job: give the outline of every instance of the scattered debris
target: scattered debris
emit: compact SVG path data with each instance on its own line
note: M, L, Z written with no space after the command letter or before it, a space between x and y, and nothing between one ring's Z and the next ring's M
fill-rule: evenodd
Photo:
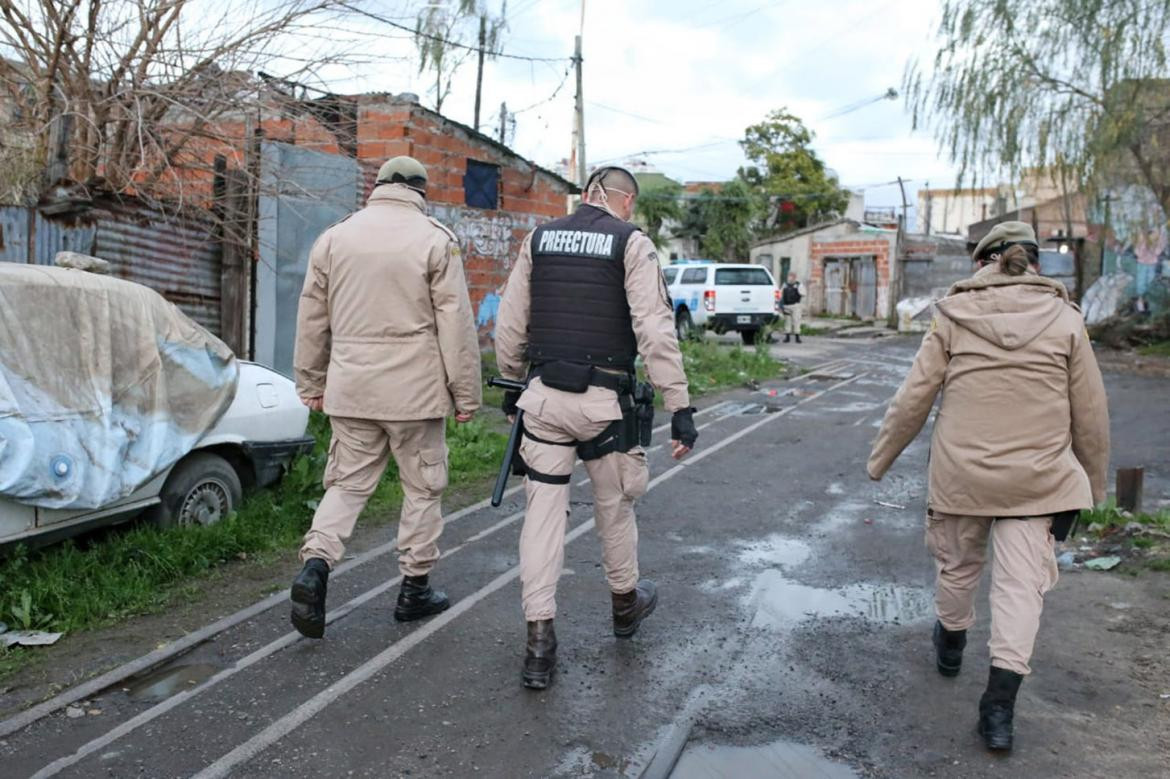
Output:
M67 706L65 713L66 717L70 719L77 719L85 716L85 712L82 708L74 706Z
M1085 561L1084 566L1090 570L1107 571L1112 569L1122 562L1121 556L1108 556L1104 557L1095 558Z
M864 521L865 524L870 525L874 524L874 520L871 518L865 518Z
M1073 570L1078 567L1076 561L1076 554L1072 551L1065 551L1057 557L1057 565L1060 570Z
M41 631L6 631L0 634L0 643L7 647L15 645L30 646L45 646L54 644L62 637L63 633L52 633Z
M874 500L875 504L883 507L895 509L900 510L905 510L906 506L879 500Z

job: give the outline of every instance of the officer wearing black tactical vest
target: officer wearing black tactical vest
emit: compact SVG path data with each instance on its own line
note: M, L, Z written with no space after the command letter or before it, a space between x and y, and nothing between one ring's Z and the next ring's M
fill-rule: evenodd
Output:
M663 393L666 410L673 412L671 450L676 460L686 455L698 439L670 303L652 242L629 221L639 189L633 175L619 167L605 167L594 172L587 182L584 202L575 213L539 227L524 239L501 301L495 332L497 363L503 378L528 382L524 392L505 396L505 410L510 416L523 409L523 436L518 450L526 471L527 510L520 541L522 596L527 629L527 649L521 678L526 687L543 690L551 681L556 662L555 594L563 563L572 469L580 456L591 479L596 526L601 540L603 566L612 594L613 634L630 638L657 604L657 590L652 581L639 579L634 501L646 492L649 476L645 452L653 417L653 389L635 382L635 359L641 353L651 384Z

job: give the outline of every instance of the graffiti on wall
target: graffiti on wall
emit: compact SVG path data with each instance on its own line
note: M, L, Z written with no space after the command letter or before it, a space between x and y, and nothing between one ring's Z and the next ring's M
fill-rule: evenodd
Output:
M489 337L493 334L502 292L515 256L525 235L545 220L533 214L504 211L487 212L466 207L435 204L432 214L451 229L458 238L469 273L469 289L473 306L476 311L476 322L481 334Z
M1166 227L1166 216L1150 191L1145 187L1129 186L1110 191L1108 200L1110 208L1107 213L1099 203L1093 216L1095 221L1105 224L1105 240L1102 272L1104 276L1128 277L1125 291L1118 290L1120 297L1131 299L1137 312L1160 310L1170 304L1170 239Z

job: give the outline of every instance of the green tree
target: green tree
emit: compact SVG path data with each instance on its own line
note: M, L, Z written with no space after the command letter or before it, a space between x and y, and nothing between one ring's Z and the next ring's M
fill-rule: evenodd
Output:
M1170 2L1159 0L944 0L937 52L928 67L911 62L904 83L915 126L933 124L940 145L958 167L960 182L1003 177L1016 180L1025 169L1046 169L1067 193L1130 185L1144 186L1162 221L1170 210L1170 93L1166 46L1170 23ZM1083 280L1082 258L1078 257L1078 282Z
M703 255L721 261L746 261L752 242L756 236L754 228L763 210L762 199L744 179L737 178L725 184L718 190L708 188L687 201L681 225L676 235L697 240Z
M676 182L668 179L660 183L645 186L635 202L635 221L646 233L656 247L661 248L671 236L663 233L664 225L668 222L680 223L684 215L681 202L682 186Z
M769 112L764 121L746 128L744 139L740 144L751 165L740 168L739 177L768 204L762 215L764 222L762 229L793 229L835 217L843 213L850 197L811 147L814 135L800 119L784 108Z

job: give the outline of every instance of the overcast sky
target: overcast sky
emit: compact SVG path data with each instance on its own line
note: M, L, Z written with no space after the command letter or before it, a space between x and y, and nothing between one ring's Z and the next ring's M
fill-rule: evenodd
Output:
M719 180L731 177L744 159L736 142L746 126L762 119L769 110L786 106L816 132L815 148L846 186L865 189L869 205L891 205L900 201L896 186L882 185L903 176L911 204L919 187L953 185L954 173L927 132L913 133L903 99L880 101L835 118L831 115L900 86L907 62L915 56L929 61L939 12L939 0L586 0L584 31L584 81L588 165L643 156L663 172L679 180ZM537 162L550 167L569 154L575 86L568 61L547 63L499 59L485 66L483 128L497 127L501 100L518 113L512 147ZM550 58L570 56L580 21L580 0L510 0L504 51L511 54ZM329 84L336 91L412 91L433 107L429 74L418 74L409 34L386 27L376 52L386 58L353 74L345 85ZM469 57L442 111L458 121L472 123L476 64ZM383 12L410 24L407 4L386 2Z

